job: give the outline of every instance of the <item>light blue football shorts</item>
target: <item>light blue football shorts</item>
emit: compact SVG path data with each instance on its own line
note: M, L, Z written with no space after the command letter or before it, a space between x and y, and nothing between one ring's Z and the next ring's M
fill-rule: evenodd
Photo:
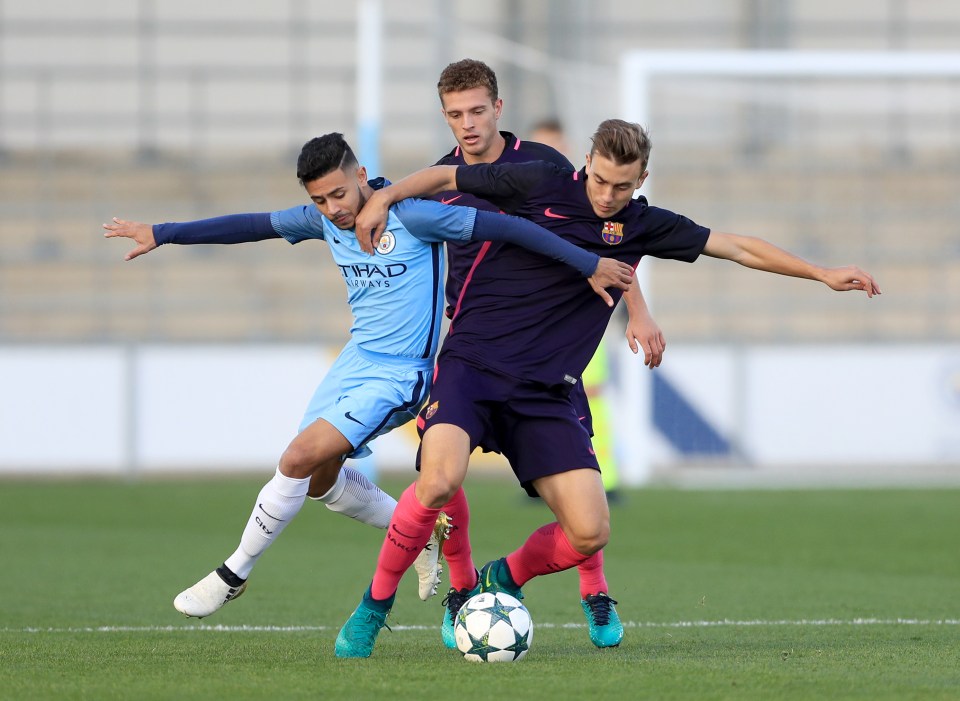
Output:
M372 453L366 444L377 436L386 433L416 417L429 392L432 379L433 359L403 358L364 351L351 341L345 346L316 390L307 408L299 429L303 430L319 418L326 420L345 436L355 450L346 457L356 458L364 457Z

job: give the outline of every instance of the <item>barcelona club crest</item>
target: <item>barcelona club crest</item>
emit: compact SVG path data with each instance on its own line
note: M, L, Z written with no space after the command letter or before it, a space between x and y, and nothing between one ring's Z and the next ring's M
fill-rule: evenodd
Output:
M604 242L610 245L616 245L621 243L624 235L623 230L624 224L608 221L604 223L601 235Z
M425 413L426 420L431 419L435 414L439 407L439 401L435 401L428 407Z

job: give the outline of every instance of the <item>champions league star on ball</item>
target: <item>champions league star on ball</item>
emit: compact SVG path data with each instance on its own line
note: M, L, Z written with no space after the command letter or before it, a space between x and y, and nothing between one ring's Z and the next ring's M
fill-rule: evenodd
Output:
M458 613L455 626L455 637L458 648L467 660L475 662L512 662L523 658L528 652L533 639L533 624L528 610L519 600L504 592L485 592L474 596L465 602Z

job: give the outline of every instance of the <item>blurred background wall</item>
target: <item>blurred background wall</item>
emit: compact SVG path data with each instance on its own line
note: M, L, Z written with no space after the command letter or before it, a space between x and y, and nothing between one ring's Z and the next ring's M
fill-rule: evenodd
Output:
M542 117L558 117L565 126L578 165L599 120L622 115L622 56L634 50L734 50L944 52L958 48L960 4L895 0L681 0L671 3L620 0L339 2L328 0L227 1L145 0L0 0L0 346L14 353L39 344L59 350L103 348L126 357L144 344L304 345L336 348L350 328L342 284L323 245L291 247L280 241L237 247L172 247L131 263L122 263L125 242L102 240L100 224L113 216L155 222L285 208L305 199L293 173L300 145L314 135L341 130L390 179L433 162L454 144L439 111L435 85L442 67L465 56L484 60L497 71L505 107L501 127L522 136ZM927 403L923 410L944 422L933 454L938 462L960 463L960 80L957 76L710 78L693 76L655 80L649 89L654 202L719 230L758 235L825 265L856 263L876 275L885 293L878 301L833 293L812 283L757 274L723 262L652 262L648 275L653 310L672 348L742 357L754 347L813 348L829 364L839 343L892 352L898 374L922 351L936 354ZM362 125L361 77L375 53L363 42L357 14L373 6L381 15L379 130L372 148ZM12 428L25 410L7 383L7 403L0 399L0 454L23 434ZM36 420L46 422L62 385L55 382L38 401ZM35 387L21 366L7 364L7 376ZM828 402L857 404L858 397L840 389ZM137 402L121 379L119 407ZM822 410L815 398L796 409L799 416ZM119 429L120 444L137 443L136 431ZM82 415L84 390L66 414ZM277 455L286 439L267 447Z

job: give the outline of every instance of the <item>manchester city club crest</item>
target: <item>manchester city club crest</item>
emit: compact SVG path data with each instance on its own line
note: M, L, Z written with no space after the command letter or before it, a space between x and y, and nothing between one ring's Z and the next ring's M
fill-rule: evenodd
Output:
M601 234L603 241L610 245L618 245L623 239L623 223L617 223L609 221L604 223Z
M387 254L393 251L396 245L396 239L393 233L389 231L384 231L381 235L377 245L377 252L381 254Z

